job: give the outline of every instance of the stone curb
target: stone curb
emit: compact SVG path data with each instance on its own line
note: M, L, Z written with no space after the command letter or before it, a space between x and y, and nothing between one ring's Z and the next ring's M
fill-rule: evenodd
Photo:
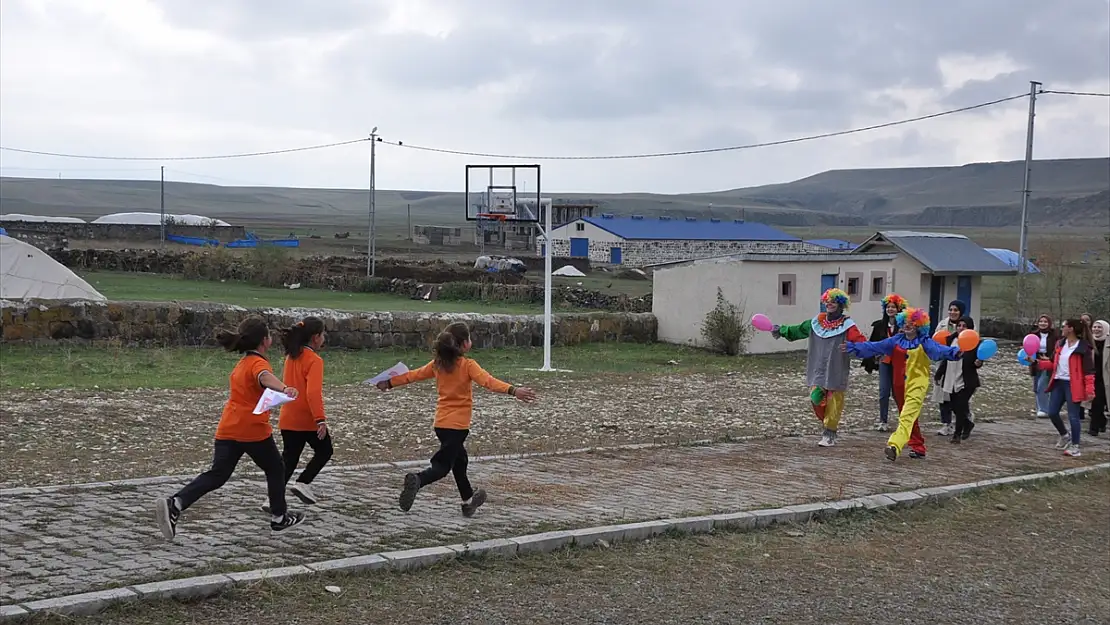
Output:
M571 547L587 547L602 543L641 541L670 532L691 533L708 533L715 530L746 531L770 526L831 519L854 510L876 510L906 508L953 499L967 493L1010 485L1075 476L1110 469L1110 462L1058 471L996 478L969 483L866 496L838 501L793 505L777 508L668 519L540 533L510 538L364 555L301 565L177 579L1 606L0 621L10 622L38 613L55 613L70 616L82 616L94 614L115 603L148 599L170 598L191 600L213 596L233 586L246 586L269 580L332 573L348 574L370 571L409 571L428 567L458 558L485 557L514 557L518 555L552 552Z
M726 442L706 439L676 443L643 443L612 446L585 447L559 451L477 456L470 458L470 462L475 463L568 456L595 453L650 450L670 448L702 446L716 444L729 444L773 438L769 436L746 436L733 438ZM195 477L196 473L176 475L170 475L86 483L50 485L31 487L16 487L0 489L0 497L44 494L121 487L132 487L185 482ZM389 469L403 470L428 466L428 460L406 460L398 461L329 467L324 474ZM241 471L244 476L262 477L263 473L257 470Z

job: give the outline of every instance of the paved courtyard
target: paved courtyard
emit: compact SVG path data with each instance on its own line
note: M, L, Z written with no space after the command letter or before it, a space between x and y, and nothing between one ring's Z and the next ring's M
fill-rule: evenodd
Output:
M1110 439L1085 439L1082 459L1068 459L1052 448L1055 434L1047 420L1012 420L979 424L972 439L958 446L930 435L930 456L927 460L901 459L894 465L883 459L884 434L862 432L843 436L837 448L820 449L812 436L756 440L731 444L597 452L558 456L491 460L471 463L472 481L490 492L490 501L472 520L461 517L451 478L422 491L411 513L400 513L395 502L405 466L327 469L316 481L320 504L310 507L308 524L274 535L257 506L265 500L265 484L245 459L236 478L185 513L175 542L165 543L154 524L151 505L156 497L171 494L183 481L38 489L10 489L0 494L0 605L197 574L297 564L382 551L499 538L556 529L732 511L845 498L1110 461Z

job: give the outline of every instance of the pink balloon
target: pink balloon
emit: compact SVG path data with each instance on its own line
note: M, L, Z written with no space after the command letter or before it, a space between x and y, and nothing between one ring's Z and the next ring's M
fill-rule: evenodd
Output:
M751 320L752 325L758 330L765 332L769 332L772 330L773 326L770 320L766 315L760 314L754 314Z
M1023 338L1023 351L1031 357L1035 357L1039 351L1040 343L1040 339L1038 335L1030 334Z

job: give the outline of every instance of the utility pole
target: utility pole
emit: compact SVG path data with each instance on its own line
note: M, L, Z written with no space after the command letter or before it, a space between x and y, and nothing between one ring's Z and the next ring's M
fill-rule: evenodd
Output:
M1019 286L1018 290L1019 304L1019 315L1024 316L1026 312L1024 304L1025 296L1025 288L1024 279L1027 269L1029 260L1028 243L1028 205L1031 191L1030 190L1031 170L1033 154L1035 110L1037 92L1042 83L1035 81L1030 81L1030 87L1025 158L1025 165L1021 204L1021 219L1019 241Z
M367 277L374 277L376 269L375 262L376 233L375 228L375 178L376 158L377 126L371 130L370 137L371 142L370 161L368 216L369 220Z
M414 241L411 219L411 204L406 204L407 216L407 224L410 242Z
M161 248L165 246L166 236L165 219L166 221L165 210L164 173L165 169L164 165L160 167L160 234Z

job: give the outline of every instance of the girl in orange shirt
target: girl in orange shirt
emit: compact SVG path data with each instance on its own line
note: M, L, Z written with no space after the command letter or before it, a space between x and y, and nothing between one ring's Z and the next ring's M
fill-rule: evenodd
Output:
M419 473L410 473L405 476L403 489L399 498L400 508L404 511L410 510L420 489L445 477L449 472L453 474L462 501L461 509L464 516L471 517L486 500L486 491L473 489L467 476L468 456L464 445L471 423L473 399L473 382L493 391L508 394L524 402L533 402L536 394L531 389L513 386L495 378L480 367L477 362L464 356L472 347L469 329L465 323L451 323L437 338L434 347L435 359L422 367L378 383L378 388L383 391L414 382L436 378L438 398L433 430L440 442L440 448L431 458L430 467Z
M297 399L280 407L279 424L284 449L282 456L285 467L285 478L287 483L294 473L305 445L310 446L315 453L289 491L307 505L318 502L310 484L333 455L333 447L324 411L323 392L324 362L317 352L325 342L326 334L323 321L316 317L307 317L286 331L283 340L286 358L283 370L283 380L286 385L298 389Z
M158 499L155 503L155 515L159 528L167 540L174 539L180 514L202 497L224 485L231 476L242 456L246 454L263 470L266 476L271 512L271 530L280 531L302 523L305 518L304 513L288 511L285 496L285 471L280 453L272 436L269 410L257 415L252 413L266 388L297 398L298 389L286 385L274 375L264 354L272 342L266 322L258 317L248 317L239 324L237 331L220 331L215 338L225 349L244 354L229 377L230 393L216 431L212 466L171 497Z

